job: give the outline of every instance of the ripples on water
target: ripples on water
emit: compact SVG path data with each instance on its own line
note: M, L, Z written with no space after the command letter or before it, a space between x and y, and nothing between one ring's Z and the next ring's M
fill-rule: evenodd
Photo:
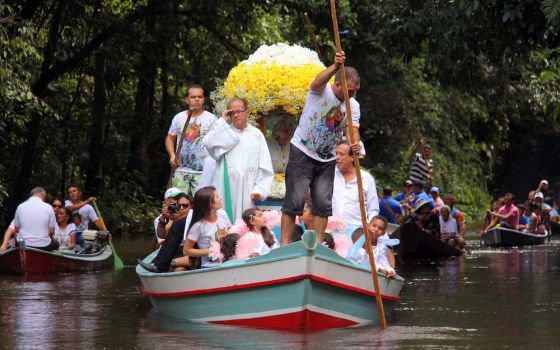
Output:
M151 309L148 300L139 294L138 281L132 266L135 257L144 255L150 247L150 243L136 242L119 245L130 265L120 272L107 271L87 274L69 274L60 276L28 278L0 275L0 349L244 349L253 348L276 349L465 348L556 348L560 337L557 329L560 322L560 241L553 240L549 245L518 249L479 249L476 241L471 241L472 255L441 261L406 261L398 266L399 273L407 279L401 301L396 308L396 321L385 331L370 327L308 332L294 332L252 329L214 325L192 324L163 318Z

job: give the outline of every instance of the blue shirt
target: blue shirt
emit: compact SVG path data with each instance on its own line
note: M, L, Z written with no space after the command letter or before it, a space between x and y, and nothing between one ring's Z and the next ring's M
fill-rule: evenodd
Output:
M394 200L399 201L397 202L402 202L405 198L405 194L403 192L399 192L394 198Z
M522 225L528 225L529 223L529 217L524 215L520 217L519 224Z
M387 208L386 203L391 209L395 216L396 215L402 214L402 208L399 202L389 196L384 196L385 203L379 199L378 198L379 204L379 210L380 208L379 215L380 215L384 217L388 220L388 222L396 224L396 219Z

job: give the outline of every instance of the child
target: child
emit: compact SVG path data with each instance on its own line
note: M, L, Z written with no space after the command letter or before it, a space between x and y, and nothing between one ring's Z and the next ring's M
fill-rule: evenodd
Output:
M373 218L368 226L368 230L371 236L373 252L377 270L383 273L387 278L395 278L397 274L394 269L394 257L392 252L387 245L394 245L398 240L389 239L385 231L387 226L387 220L383 217L378 215ZM369 267L370 265L368 254L364 248L360 248L357 253L350 252L349 259ZM351 238L354 240L358 240L362 236L358 233ZM365 248L365 242L363 246Z
M239 259L251 258L269 253L273 249L280 247L274 235L267 226L267 220L262 211L255 208L249 208L243 212L242 217L243 220L249 229L249 231L239 239L238 248L244 247L242 249L238 249L236 254Z
M194 200L192 220L187 231L187 235L183 249L184 255L191 257L201 257L201 267L203 268L221 265L221 261L211 250L214 241L221 241L228 234L228 228L231 224L226 212L222 210L222 200L217 193L215 187L206 187L198 190L195 195ZM195 248L195 244L199 247Z
M223 256L222 261L224 263L228 261L237 259L236 254L236 250L238 242L240 238L240 235L236 233L229 233L223 240L220 246L220 250Z

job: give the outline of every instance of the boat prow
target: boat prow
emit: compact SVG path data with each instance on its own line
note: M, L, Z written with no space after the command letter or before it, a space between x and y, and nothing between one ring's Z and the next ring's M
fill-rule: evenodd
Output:
M503 247L524 246L544 244L549 236L533 233L523 232L499 227L495 227L483 233L481 237L485 245L493 247Z
M300 241L276 249L265 255L252 259L227 262L221 266L197 270L157 274L146 271L138 264L136 271L141 281L143 294L150 297L152 303L162 315L195 322L200 322L279 329L315 329L356 326L379 323L371 272L366 268L348 261L317 242L315 232L307 231ZM404 278L389 279L378 273L379 282L386 315L390 320L404 282ZM148 262L156 255L155 251L144 260Z
M404 258L448 258L454 256L459 256L463 253L435 236L417 226L414 222L410 222L400 226L390 237L400 239L400 243L397 249L398 255Z

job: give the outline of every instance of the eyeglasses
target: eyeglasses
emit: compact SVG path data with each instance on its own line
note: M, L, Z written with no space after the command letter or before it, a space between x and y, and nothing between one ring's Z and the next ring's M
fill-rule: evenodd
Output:
M61 205L57 205L53 204L52 207L55 208L62 208L62 206Z
M186 204L184 203L182 204L177 204L177 207L184 209L189 208L190 206L190 204L186 203Z
M243 113L247 111L247 109L244 109L242 110L231 111L227 114L231 115L234 115Z

